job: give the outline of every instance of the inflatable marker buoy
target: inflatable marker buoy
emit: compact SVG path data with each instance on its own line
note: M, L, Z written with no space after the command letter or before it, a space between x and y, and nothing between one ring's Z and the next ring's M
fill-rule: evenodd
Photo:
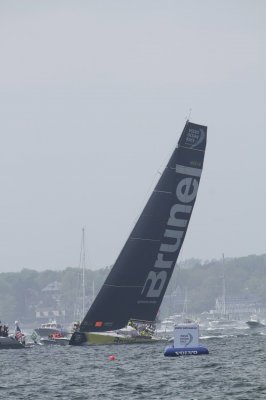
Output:
M108 357L109 361L115 361L116 358L115 355L111 355Z
M202 346L198 343L199 333L199 326L196 324L187 323L183 324L179 324L175 326L174 331L174 345L166 347L164 352L164 356L173 357L185 355L199 355L210 354L206 346Z
M177 348L173 346L171 347L166 347L165 349L164 356L170 357L174 357L186 355L202 355L209 354L209 353L208 349L204 346L200 346L191 348Z

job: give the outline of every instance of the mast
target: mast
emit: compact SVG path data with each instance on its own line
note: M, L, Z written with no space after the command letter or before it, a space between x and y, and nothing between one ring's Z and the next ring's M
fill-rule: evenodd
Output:
M83 249L82 256L82 319L84 318L85 314L85 274L86 260L85 241L85 229L83 226L82 231L82 251Z
M188 301L187 290L187 286L185 289L184 303L183 306L182 316L184 319L187 315L188 311Z
M82 231L80 249L79 259L78 272L77 293L76 307L75 314L75 318L81 321L83 320L86 312L85 311L86 288L85 281L86 259L86 251L85 240L86 242L85 233L85 229L83 226Z
M85 278L86 260L86 247L85 243L86 243L85 229L83 226L82 231L82 242L81 246L82 252L81 260L82 274L82 319L84 318L85 314L85 297L86 293L85 288Z

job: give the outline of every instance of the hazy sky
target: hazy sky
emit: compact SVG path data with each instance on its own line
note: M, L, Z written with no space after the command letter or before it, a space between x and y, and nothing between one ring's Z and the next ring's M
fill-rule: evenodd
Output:
M196 203L179 261L194 257L206 260L214 258L241 256L266 253L266 23L266 2L262 0L73 0L20 1L0 0L0 210L0 271L18 271L23 268L44 269L59 269L78 265L82 225L86 227L87 266L94 269L113 264L130 232L177 141L191 108L190 121L208 126L208 139L204 169Z

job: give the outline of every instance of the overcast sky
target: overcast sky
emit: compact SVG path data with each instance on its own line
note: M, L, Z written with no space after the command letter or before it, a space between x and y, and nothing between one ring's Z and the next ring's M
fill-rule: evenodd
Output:
M86 227L87 267L94 269L113 264L130 232L171 153L176 144L191 109L190 121L208 126L208 139L204 169L196 203L179 260L198 258L205 260L223 257L235 257L266 253L266 23L266 2L262 0L86 0L48 0L42 1L0 0L0 194L0 272L18 271L24 268L40 270L78 266L82 226Z

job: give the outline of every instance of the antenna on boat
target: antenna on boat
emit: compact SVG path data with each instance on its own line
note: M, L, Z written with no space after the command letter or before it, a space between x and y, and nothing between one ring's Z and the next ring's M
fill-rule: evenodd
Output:
M189 108L189 112L187 117L186 120L187 121L189 121L191 116L192 110L192 108Z

